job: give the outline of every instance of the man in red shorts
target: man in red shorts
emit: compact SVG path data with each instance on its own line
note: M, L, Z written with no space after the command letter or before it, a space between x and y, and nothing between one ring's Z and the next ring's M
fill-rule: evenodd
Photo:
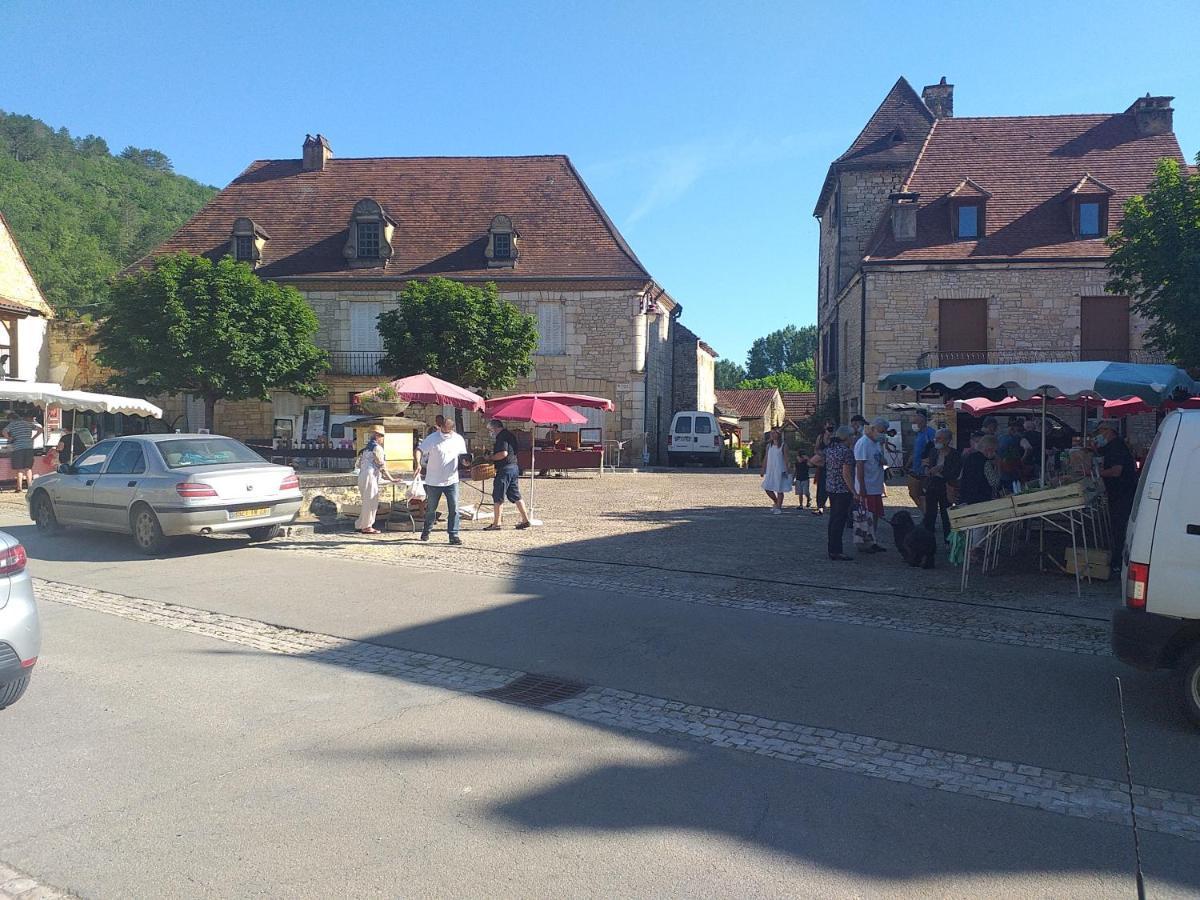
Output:
M879 545L876 535L878 521L883 515L884 476L885 472L884 465L883 444L890 426L887 419L881 417L874 420L867 426L862 437L857 441L854 448L855 468L855 481L854 490L856 502L867 509L870 519L870 532L868 540L864 541L863 552L879 553L886 549Z

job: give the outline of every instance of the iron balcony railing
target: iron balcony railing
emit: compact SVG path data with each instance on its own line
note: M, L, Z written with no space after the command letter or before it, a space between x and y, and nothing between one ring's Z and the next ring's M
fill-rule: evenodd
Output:
M1099 350L1059 349L1027 349L972 351L927 351L919 356L915 367L919 369L978 364L1028 364L1050 362L1103 361L1148 364L1161 364L1169 361L1160 351L1121 349Z
M332 374L351 375L378 376L383 375L380 365L386 354L381 351L330 351L329 354Z

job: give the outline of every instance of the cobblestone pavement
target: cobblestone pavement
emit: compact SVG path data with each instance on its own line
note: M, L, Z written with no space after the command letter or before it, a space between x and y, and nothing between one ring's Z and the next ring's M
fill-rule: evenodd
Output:
M74 896L47 886L40 883L34 879L0 862L0 899L7 900L11 898L20 898L20 900L66 900Z
M1124 825L1128 822L1128 794L1119 782L1087 775L1026 765L1018 761L987 758L796 723L762 718L751 713L717 709L597 686L577 686L578 693L542 707L557 714L619 730L652 734L770 757L788 765L811 766L1031 808L1065 816ZM445 689L479 695L530 677L528 673L276 626L259 621L39 579L39 595L42 599L163 627L182 630L262 651L311 659ZM1139 824L1145 829L1200 843L1200 796L1144 785L1133 786Z

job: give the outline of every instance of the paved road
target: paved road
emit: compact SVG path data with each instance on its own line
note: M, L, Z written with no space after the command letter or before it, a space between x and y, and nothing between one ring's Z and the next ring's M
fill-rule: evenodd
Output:
M10 515L0 525L25 540L44 600L47 644L29 696L0 717L0 752L7 762L0 864L84 896L397 896L727 895L746 896L1129 896L1133 841L1120 821L1122 768L1112 675L1131 675L1106 656L797 616L579 581L577 586L506 568L502 577L459 571L449 549L442 571L421 560L364 561L345 548L247 547L236 541L189 542L172 559L140 559L121 538L74 533L46 542ZM1200 736L1182 723L1160 676L1126 678L1146 866L1154 897L1200 893ZM486 693L531 673L567 681L542 709L502 702Z

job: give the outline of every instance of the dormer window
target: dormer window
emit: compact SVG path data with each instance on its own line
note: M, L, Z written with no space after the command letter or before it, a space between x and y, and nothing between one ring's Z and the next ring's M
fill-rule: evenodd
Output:
M955 237L959 239L977 239L980 233L981 207L975 204L965 204L957 206L956 227Z
M1113 189L1086 173L1073 187L1070 192L1070 206L1072 229L1076 238L1085 239L1104 237L1107 233L1108 205Z
M343 252L351 268L383 266L394 254L393 237L396 224L386 213L378 202L370 198L364 198L355 204L349 224L347 242Z
M986 202L992 195L971 179L966 177L949 195L951 222L951 231L955 240L978 240L986 236Z
M506 215L497 215L493 219L489 227L487 242L485 248L485 256L489 268L506 267L515 267L518 254L520 237L513 225L511 218Z
M270 239L268 234L251 219L244 217L240 217L235 220L231 234L229 251L237 261L249 263L252 267L257 267L261 260L266 241Z

